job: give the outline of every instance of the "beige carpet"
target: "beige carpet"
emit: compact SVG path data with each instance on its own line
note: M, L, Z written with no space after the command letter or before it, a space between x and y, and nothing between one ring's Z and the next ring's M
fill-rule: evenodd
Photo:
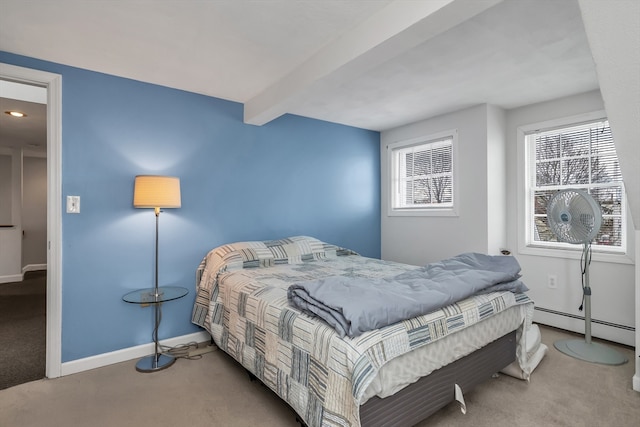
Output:
M53 380L39 380L0 391L0 426L40 427L165 426L236 426L297 427L294 412L261 384L249 381L243 369L220 351L215 351L198 360L179 360L170 368L149 375L135 372L135 360ZM640 393L631 390L631 382L634 371L633 363L615 367L591 364L573 359L556 351L551 344L556 340L566 338L568 334L541 326L543 340L550 348L550 352L536 370L530 383L502 375L497 379L490 380L466 395L467 415L461 414L457 404L451 404L418 426L422 427L441 426L509 427L518 426L550 426L637 427L640 423ZM633 362L633 351L625 347L616 347Z

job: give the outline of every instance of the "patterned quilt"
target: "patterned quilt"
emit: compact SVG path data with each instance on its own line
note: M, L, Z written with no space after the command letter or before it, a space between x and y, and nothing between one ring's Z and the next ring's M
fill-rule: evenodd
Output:
M208 330L218 346L233 357L290 405L310 427L331 426L360 426L359 407L364 392L379 370L386 362L519 304L533 304L526 295L507 292L498 292L475 296L433 312L365 333L355 338L340 338L330 326L291 307L287 301L287 289L291 284L331 276L341 276L374 278L393 276L419 267L362 257L349 250L325 243L313 238L302 236L268 242L242 242L218 247L207 254L199 268L202 272L198 286L192 321Z

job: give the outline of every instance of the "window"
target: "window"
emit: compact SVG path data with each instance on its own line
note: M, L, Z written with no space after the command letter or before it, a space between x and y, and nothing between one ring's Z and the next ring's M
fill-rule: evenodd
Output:
M455 190L454 181L455 164L454 159L456 132L450 131L445 133L415 140L399 142L388 146L388 156L390 160L390 215L454 215Z
M603 218L601 229L592 243L592 247L596 251L625 253L626 247L625 237L626 223L625 193L620 168L610 127L606 118L585 122L533 131L526 134L525 139L528 154L527 177L528 184L527 223L527 246L553 248L574 249L575 245L559 242L547 223L546 206L557 191L570 188L586 190L601 207Z

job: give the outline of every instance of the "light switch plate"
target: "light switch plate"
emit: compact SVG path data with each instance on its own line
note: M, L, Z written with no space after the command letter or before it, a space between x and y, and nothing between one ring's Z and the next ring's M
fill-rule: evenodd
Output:
M66 212L69 213L80 213L80 196L67 196L67 203Z

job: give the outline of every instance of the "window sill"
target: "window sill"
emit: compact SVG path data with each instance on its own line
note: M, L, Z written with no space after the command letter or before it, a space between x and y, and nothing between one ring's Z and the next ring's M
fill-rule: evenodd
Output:
M541 247L531 246L527 246L519 248L519 253L525 255L539 256L557 258L575 259L580 260L582 256L582 245L575 245L577 249L561 249ZM592 261L611 263L625 264L634 265L634 260L629 255L628 253L622 253L602 252L593 250L592 253Z
M454 209L449 208L447 209L408 209L404 210L400 209L389 209L387 213L389 217L397 216L404 217L423 217L421 216L430 217L458 217L458 212Z

